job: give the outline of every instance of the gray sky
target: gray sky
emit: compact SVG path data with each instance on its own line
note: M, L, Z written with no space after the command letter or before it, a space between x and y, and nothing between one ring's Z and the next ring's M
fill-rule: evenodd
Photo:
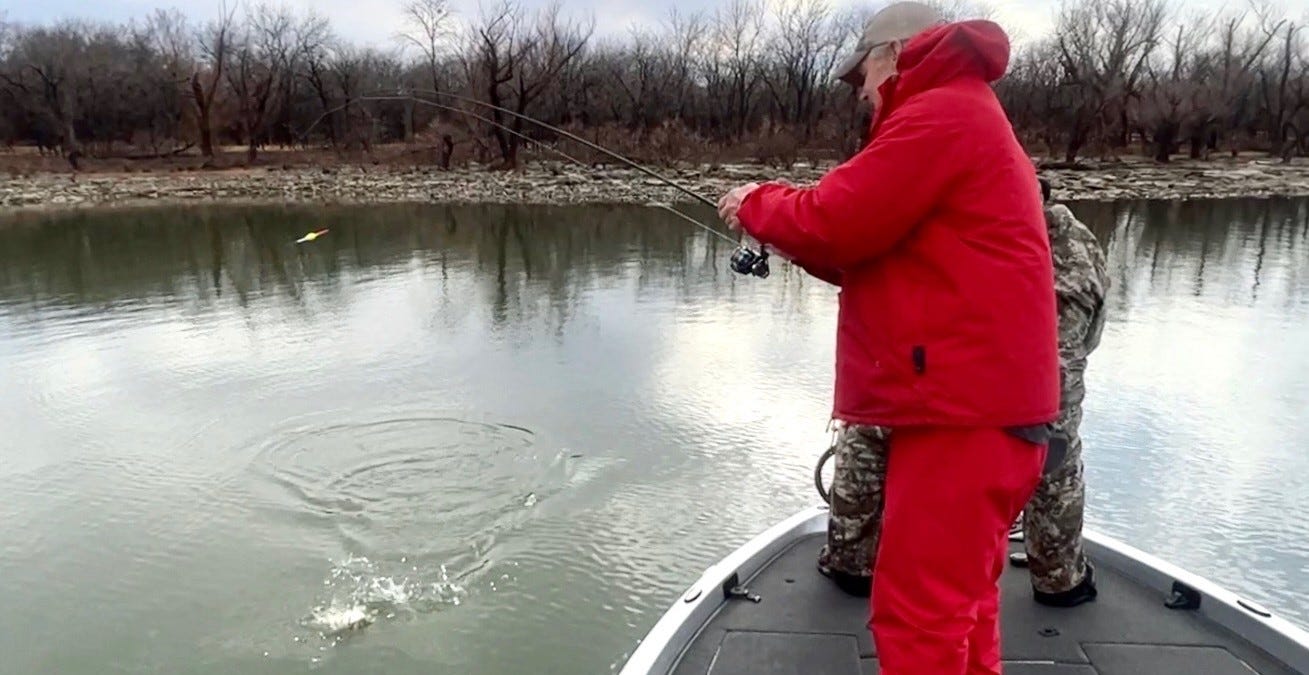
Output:
M79 17L118 20L144 16L157 7L176 7L193 18L209 18L215 14L218 0L68 0L0 0L0 9L9 19L24 22L44 22L66 17ZM402 26L400 0L281 0L287 5L303 9L311 8L330 19L336 33L357 43L385 47L394 45L392 37ZM594 13L598 35L622 34L631 24L659 22L673 6L688 11L711 9L722 4L714 0L564 0L565 11L580 14ZM997 9L997 20L1019 40L1041 36L1049 31L1058 0L991 0L988 4ZM465 16L476 16L479 0L451 0L457 12ZM1217 9L1223 5L1222 0L1180 0L1189 9ZM881 6L883 0L830 0L834 6L843 7L861 2ZM1284 6L1309 5L1309 0L1274 0ZM542 4L543 0L522 0L527 7Z

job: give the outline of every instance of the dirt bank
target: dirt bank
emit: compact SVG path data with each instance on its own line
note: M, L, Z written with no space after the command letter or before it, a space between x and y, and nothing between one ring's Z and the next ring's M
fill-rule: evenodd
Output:
M570 165L541 163L514 172L462 169L449 171L408 167L271 168L165 173L38 173L0 178L0 207L40 208L136 204L146 202L260 202L339 203L416 202L466 203L471 202L557 204L584 203L644 203L652 201L690 201L683 195L636 171L604 166L586 169ZM1184 162L1163 166L1137 160L1042 171L1055 185L1055 197L1061 200L1172 199L1291 196L1309 196L1309 161L1282 164L1258 158L1204 162ZM801 185L819 179L825 166L801 165L785 170L757 165L714 166L660 170L699 193L714 198L741 182L782 177Z

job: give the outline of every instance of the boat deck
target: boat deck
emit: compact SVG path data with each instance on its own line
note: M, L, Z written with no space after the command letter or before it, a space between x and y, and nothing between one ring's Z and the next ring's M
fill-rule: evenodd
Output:
M1002 631L1005 672L1011 675L1122 675L1144 673L1155 675L1295 675L1253 646L1191 611L1166 609L1163 597L1100 565L1096 565L1098 600L1072 609L1051 609L1033 603L1026 570L1008 567L1002 581ZM689 646L672 672L678 675L863 675L879 672L874 646L866 626L868 600L847 596L816 571L815 560L824 535L812 535L799 540L746 583L750 591L762 597L760 604L737 598L724 606Z

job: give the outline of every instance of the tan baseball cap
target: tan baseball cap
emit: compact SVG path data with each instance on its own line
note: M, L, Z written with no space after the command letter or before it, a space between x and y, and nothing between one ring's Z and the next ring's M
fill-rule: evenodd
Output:
M906 40L931 27L945 21L943 14L932 6L919 2L906 1L892 3L871 17L865 25L863 33L854 50L838 67L835 72L836 79L858 86L861 79L858 67L873 49L898 40Z

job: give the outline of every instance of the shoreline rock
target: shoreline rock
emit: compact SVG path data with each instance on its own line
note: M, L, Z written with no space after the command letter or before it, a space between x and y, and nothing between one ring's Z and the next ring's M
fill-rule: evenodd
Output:
M472 169L441 170L433 168L339 167L331 169L263 169L165 174L39 174L0 181L0 206L10 209L51 209L169 203L253 203L344 204L407 203L634 204L695 201L685 194L633 169L602 165L586 168L560 163L537 163L513 172ZM1129 199L1187 200L1217 198L1257 198L1309 196L1309 162L1280 163L1270 160L1217 161L1156 165L1142 161L1041 170L1053 182L1055 198L1062 201L1111 201ZM798 164L789 170L757 165L737 164L718 166L690 166L656 170L711 200L740 183L783 177L796 184L813 184L830 165Z

